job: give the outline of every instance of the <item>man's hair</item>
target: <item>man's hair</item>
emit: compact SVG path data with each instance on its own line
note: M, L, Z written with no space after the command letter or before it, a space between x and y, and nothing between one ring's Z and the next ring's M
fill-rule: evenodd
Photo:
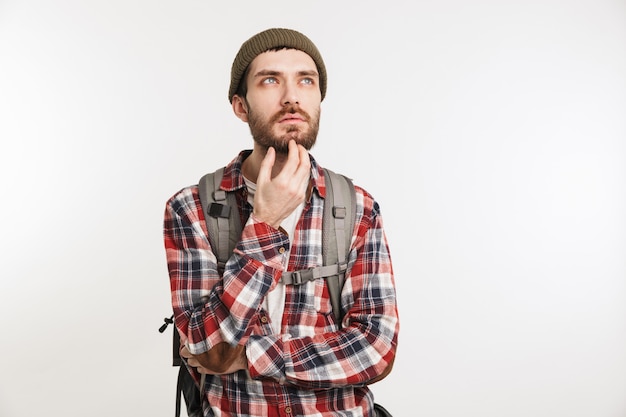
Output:
M255 35L243 43L232 65L231 72L231 81L229 91L229 101L232 102L232 98L236 94L244 98L248 89L245 81L250 63L261 53L269 51L275 51L283 49L296 49L304 52L312 58L316 65L319 76L319 83L322 101L324 99L326 91L327 79L326 69L323 60L319 51L310 39L301 33L294 30L281 28L272 28L259 33Z

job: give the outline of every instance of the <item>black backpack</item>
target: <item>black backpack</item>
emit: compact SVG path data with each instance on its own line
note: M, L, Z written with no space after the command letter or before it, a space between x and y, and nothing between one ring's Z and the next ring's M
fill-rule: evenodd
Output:
M324 203L324 213L322 231L322 244L323 266L296 271L284 272L280 281L287 285L300 285L309 281L322 278L326 279L333 313L341 328L344 313L341 308L340 298L347 267L348 256L355 222L356 210L356 201L354 185L351 180L328 169L323 169L327 191ZM199 180L199 194L208 232L209 241L218 261L218 272L222 275L226 263L240 238L242 227L234 193L229 193L220 189L224 167L205 175ZM178 333L174 327L173 342L173 366L179 366L175 416L180 417L181 395L184 397L189 417L202 417L202 397L197 385L183 364L179 355L180 341ZM391 416L382 406L375 404L377 416ZM164 319L165 322L158 331L163 332L169 324L173 323L173 316Z

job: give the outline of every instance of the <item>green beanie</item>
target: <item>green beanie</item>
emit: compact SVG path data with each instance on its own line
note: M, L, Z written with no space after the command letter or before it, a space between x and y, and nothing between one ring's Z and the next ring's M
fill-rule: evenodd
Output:
M317 48L310 39L301 33L294 30L281 28L272 28L259 33L255 35L243 43L232 65L231 72L231 81L229 91L229 101L231 102L239 87L241 79L250 63L260 54L274 48L279 48L283 47L300 50L306 53L312 58L316 65L319 75L321 98L323 100L325 96L327 83L327 76L325 66L320 53Z

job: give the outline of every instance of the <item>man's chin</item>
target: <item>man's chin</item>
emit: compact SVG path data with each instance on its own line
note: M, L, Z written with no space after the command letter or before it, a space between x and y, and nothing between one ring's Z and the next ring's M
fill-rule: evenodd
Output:
M287 155L289 151L287 143L281 143L273 146L277 154L283 155Z
M280 137L275 143L274 147L277 153L283 154L287 154L289 151L289 141L294 140L298 144L302 145L308 150L310 147L306 142L303 137L302 132L298 131L292 131L285 134Z

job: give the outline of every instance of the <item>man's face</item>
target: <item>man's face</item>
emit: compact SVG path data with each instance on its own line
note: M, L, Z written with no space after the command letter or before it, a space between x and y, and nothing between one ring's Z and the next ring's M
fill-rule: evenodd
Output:
M319 127L321 95L319 84L319 77L316 66L311 57L302 51L291 49L282 50L265 52L257 56L250 65L247 77L247 94L245 98L235 97L233 105L236 114L243 120L248 122L252 136L257 143L265 147L274 147L278 153L287 153L289 140L293 139L309 150L315 143ZM238 113L237 107L242 110Z

